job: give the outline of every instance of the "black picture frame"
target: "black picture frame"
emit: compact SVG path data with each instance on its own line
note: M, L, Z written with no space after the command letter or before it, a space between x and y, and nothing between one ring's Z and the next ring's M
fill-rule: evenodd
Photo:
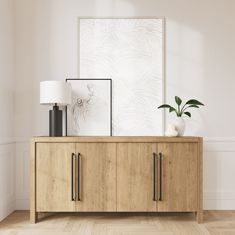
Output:
M83 81L81 80L90 81L110 81L110 126L109 124L110 128L110 136L113 136L112 118L113 109L112 100L112 79L110 78L68 78L65 80L66 82L78 80ZM68 136L67 129L68 129L67 126L67 105L65 108L65 136Z

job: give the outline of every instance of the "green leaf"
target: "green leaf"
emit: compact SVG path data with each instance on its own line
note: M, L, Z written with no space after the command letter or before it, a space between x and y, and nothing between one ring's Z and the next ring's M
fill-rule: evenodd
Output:
M176 96L175 97L175 103L176 101L177 105L181 105L182 101L180 97Z
M199 108L199 106L197 105L191 105L187 106L187 108L194 107L195 108Z
M186 109L193 107L195 108L199 108L199 106L198 105L188 105L187 107L186 105L184 109L182 109L183 113Z
M167 104L164 104L160 106L159 105L158 109L163 108L171 108L171 106Z
M191 113L189 112L184 112L184 114L190 117L191 117Z
M176 113L176 109L172 107L170 107L169 112L171 112L175 111Z
M186 104L191 105L200 105L204 106L204 104L199 101L195 99L191 99L187 101Z

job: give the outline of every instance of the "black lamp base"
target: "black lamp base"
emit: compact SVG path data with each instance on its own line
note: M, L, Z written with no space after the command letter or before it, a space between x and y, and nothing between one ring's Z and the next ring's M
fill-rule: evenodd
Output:
M62 136L63 132L62 134L62 110L59 110L59 108L56 104L54 107L53 105L53 110L50 110L49 113L49 136L52 137L58 137Z

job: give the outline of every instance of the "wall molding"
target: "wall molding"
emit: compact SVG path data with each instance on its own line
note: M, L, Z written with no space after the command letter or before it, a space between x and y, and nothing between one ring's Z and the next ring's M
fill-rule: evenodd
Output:
M29 138L25 137L6 137L4 138L0 138L0 145L12 144L19 143L29 143L31 138L33 137L27 137Z
M16 142L14 137L8 137L4 138L0 138L0 145L14 144Z
M204 142L235 142L235 137L203 137Z
M5 204L0 205L0 221L1 221L9 215L15 210L15 200L14 198L10 198L8 202Z
M30 205L30 200L27 196L27 198L16 198L15 201L15 210L29 210L30 206L29 203Z
M203 137L203 141L206 142L235 142L235 136L230 136L218 137L218 136L216 137L202 136ZM13 142L26 142L28 141L32 138L34 137L30 136L26 137L24 136L20 136L16 137L12 137L8 138L15 141ZM3 141L5 139L4 137ZM0 141L1 143L1 138ZM63 137L65 137L64 135ZM7 137L6 139L8 139Z
M15 137L15 142L18 143L29 143L31 138L34 138L32 137Z
M0 199L1 197L0 204L0 221L3 219L15 210L15 147L14 142L13 142L9 140L5 140L0 146Z
M235 208L235 191L217 191L213 192L207 191L209 192L204 192L204 197L203 202L204 206L204 210L234 210Z
M207 200L235 200L235 191L213 191L215 192L211 191L206 191L208 192L204 192L204 199Z
M235 208L235 191L217 191L213 192L207 191L209 192L204 192L204 197L203 202L204 206L204 210L234 210Z
M229 137L231 138L225 137L220 138L216 137L217 138L205 138L204 141L204 152L225 152L223 153L230 152L235 152L235 137Z

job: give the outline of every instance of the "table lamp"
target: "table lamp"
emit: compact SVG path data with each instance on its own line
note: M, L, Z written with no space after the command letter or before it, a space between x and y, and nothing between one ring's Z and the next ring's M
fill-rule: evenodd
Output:
M59 106L65 106L71 103L71 84L66 82L60 81L43 81L41 82L40 83L40 104L47 105L53 105L53 110L49 110L49 136L53 137L62 136L63 129L62 110L59 110Z

